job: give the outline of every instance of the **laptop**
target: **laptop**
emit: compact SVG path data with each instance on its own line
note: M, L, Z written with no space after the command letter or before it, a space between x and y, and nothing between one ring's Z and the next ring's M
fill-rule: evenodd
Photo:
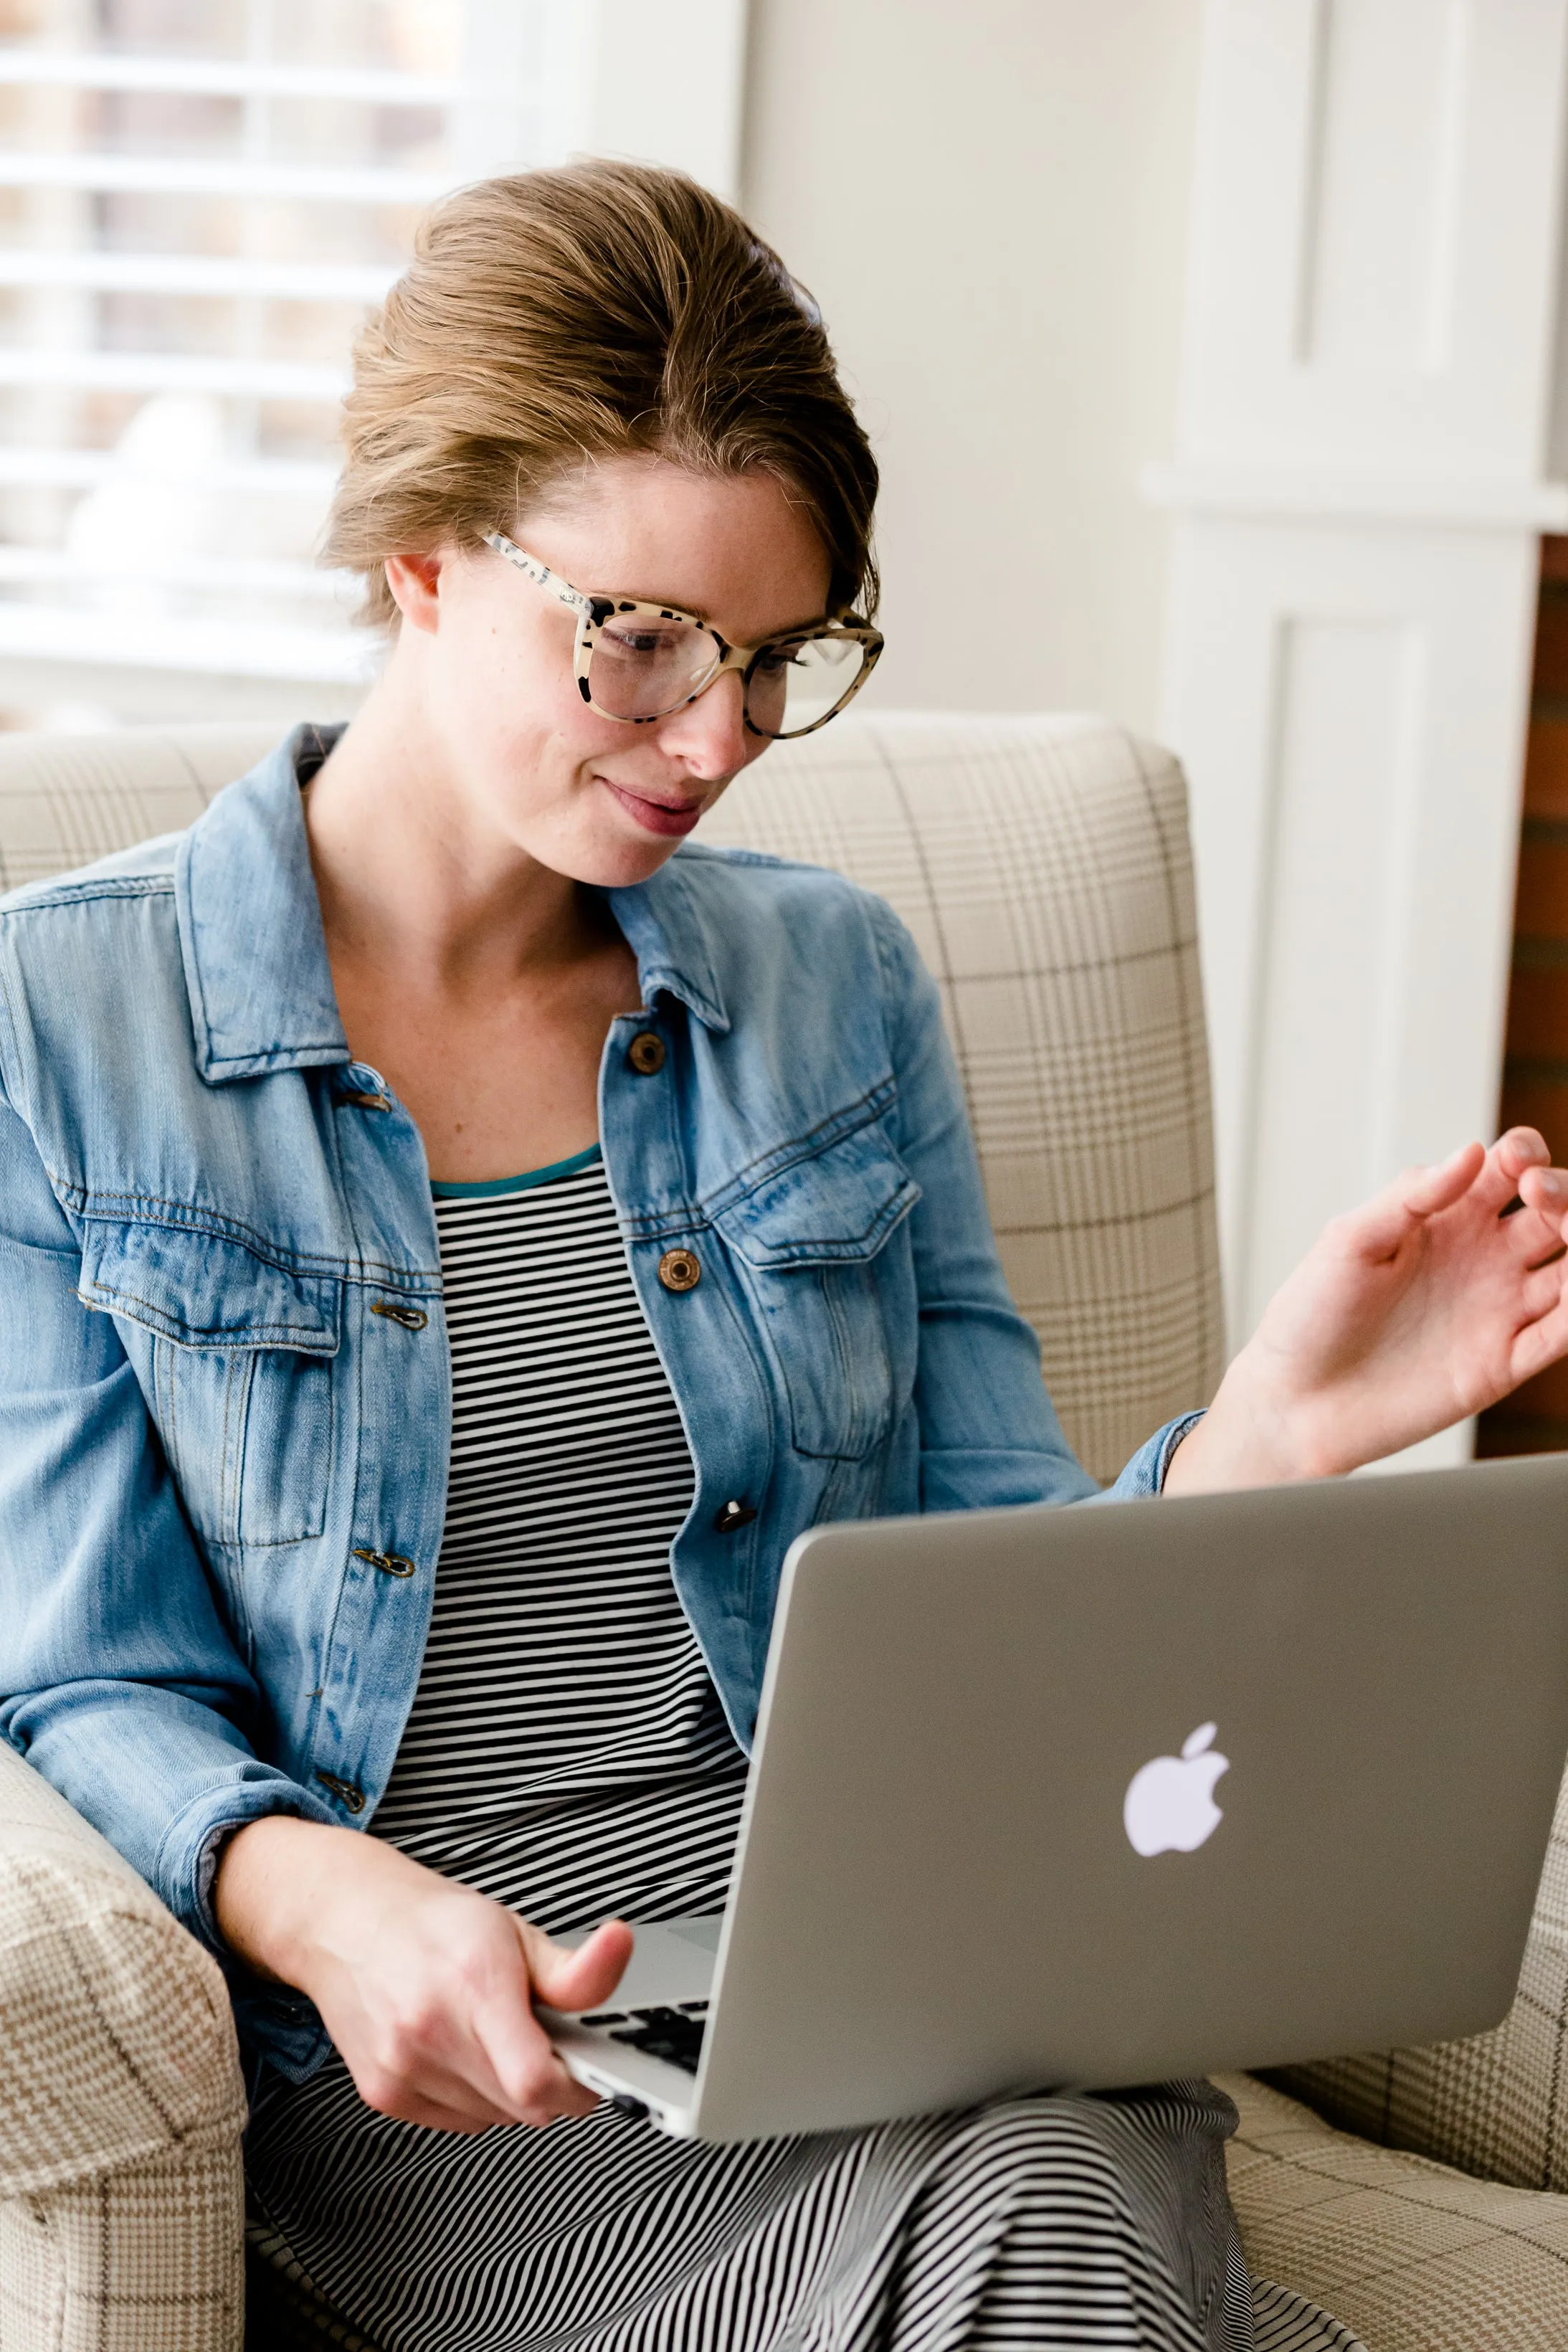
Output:
M800 1537L786 1559L729 1900L723 1915L639 1926L633 1959L611 2002L581 2017L540 2012L570 2072L670 2134L716 2142L865 2124L1030 2090L1124 2085L1461 2037L1495 2026L1511 2007L1568 1747L1568 1455L1216 1496L830 1524Z

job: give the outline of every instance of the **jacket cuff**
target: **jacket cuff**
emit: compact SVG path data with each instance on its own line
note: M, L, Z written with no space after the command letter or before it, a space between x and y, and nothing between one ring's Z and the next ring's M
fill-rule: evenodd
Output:
M336 1816L307 1789L282 1774L266 1768L260 1777L232 1781L206 1791L170 1825L159 1854L158 1890L180 1920L217 1960L227 1984L242 2050L264 2056L292 2080L303 2080L321 2063L330 2048L329 2037L312 2001L296 1990L261 1978L234 1954L222 1938L212 1906L220 1853L229 1836L252 1821L279 1813L341 1827Z
M1139 1449L1104 1493L1104 1499L1133 1499L1156 1496L1162 1493L1171 1461L1181 1442L1204 1416L1202 1409L1186 1413L1166 1424Z

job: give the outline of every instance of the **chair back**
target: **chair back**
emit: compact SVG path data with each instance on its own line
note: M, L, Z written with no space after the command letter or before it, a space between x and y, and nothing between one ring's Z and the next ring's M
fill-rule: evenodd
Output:
M980 1154L993 1221L1014 1297L1040 1336L1047 1379L1071 1439L1094 1475L1106 1478L1162 1420L1207 1399L1222 1364L1208 1078L1183 776L1173 758L1101 719L851 714L813 736L777 747L738 780L703 826L703 836L832 866L886 897L908 925L938 981ZM0 887L12 887L189 824L214 793L267 751L277 730L253 723L0 738Z

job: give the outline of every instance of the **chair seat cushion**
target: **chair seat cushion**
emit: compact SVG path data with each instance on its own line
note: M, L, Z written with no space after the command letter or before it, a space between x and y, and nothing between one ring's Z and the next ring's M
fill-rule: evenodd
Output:
M1249 2076L1218 2078L1240 2110L1240 2126L1228 2150L1228 2181L1249 2267L1259 2276L1326 2307L1373 2352L1562 2352L1568 2340L1568 2196L1485 2182L1415 2155L1387 2149L1336 2130L1309 2109Z

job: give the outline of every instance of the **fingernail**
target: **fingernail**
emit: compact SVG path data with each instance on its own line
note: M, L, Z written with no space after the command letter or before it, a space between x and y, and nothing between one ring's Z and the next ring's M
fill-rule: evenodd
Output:
M1568 1200L1568 1175L1555 1169L1547 1169L1541 1171L1540 1180L1541 1190L1552 1201Z

